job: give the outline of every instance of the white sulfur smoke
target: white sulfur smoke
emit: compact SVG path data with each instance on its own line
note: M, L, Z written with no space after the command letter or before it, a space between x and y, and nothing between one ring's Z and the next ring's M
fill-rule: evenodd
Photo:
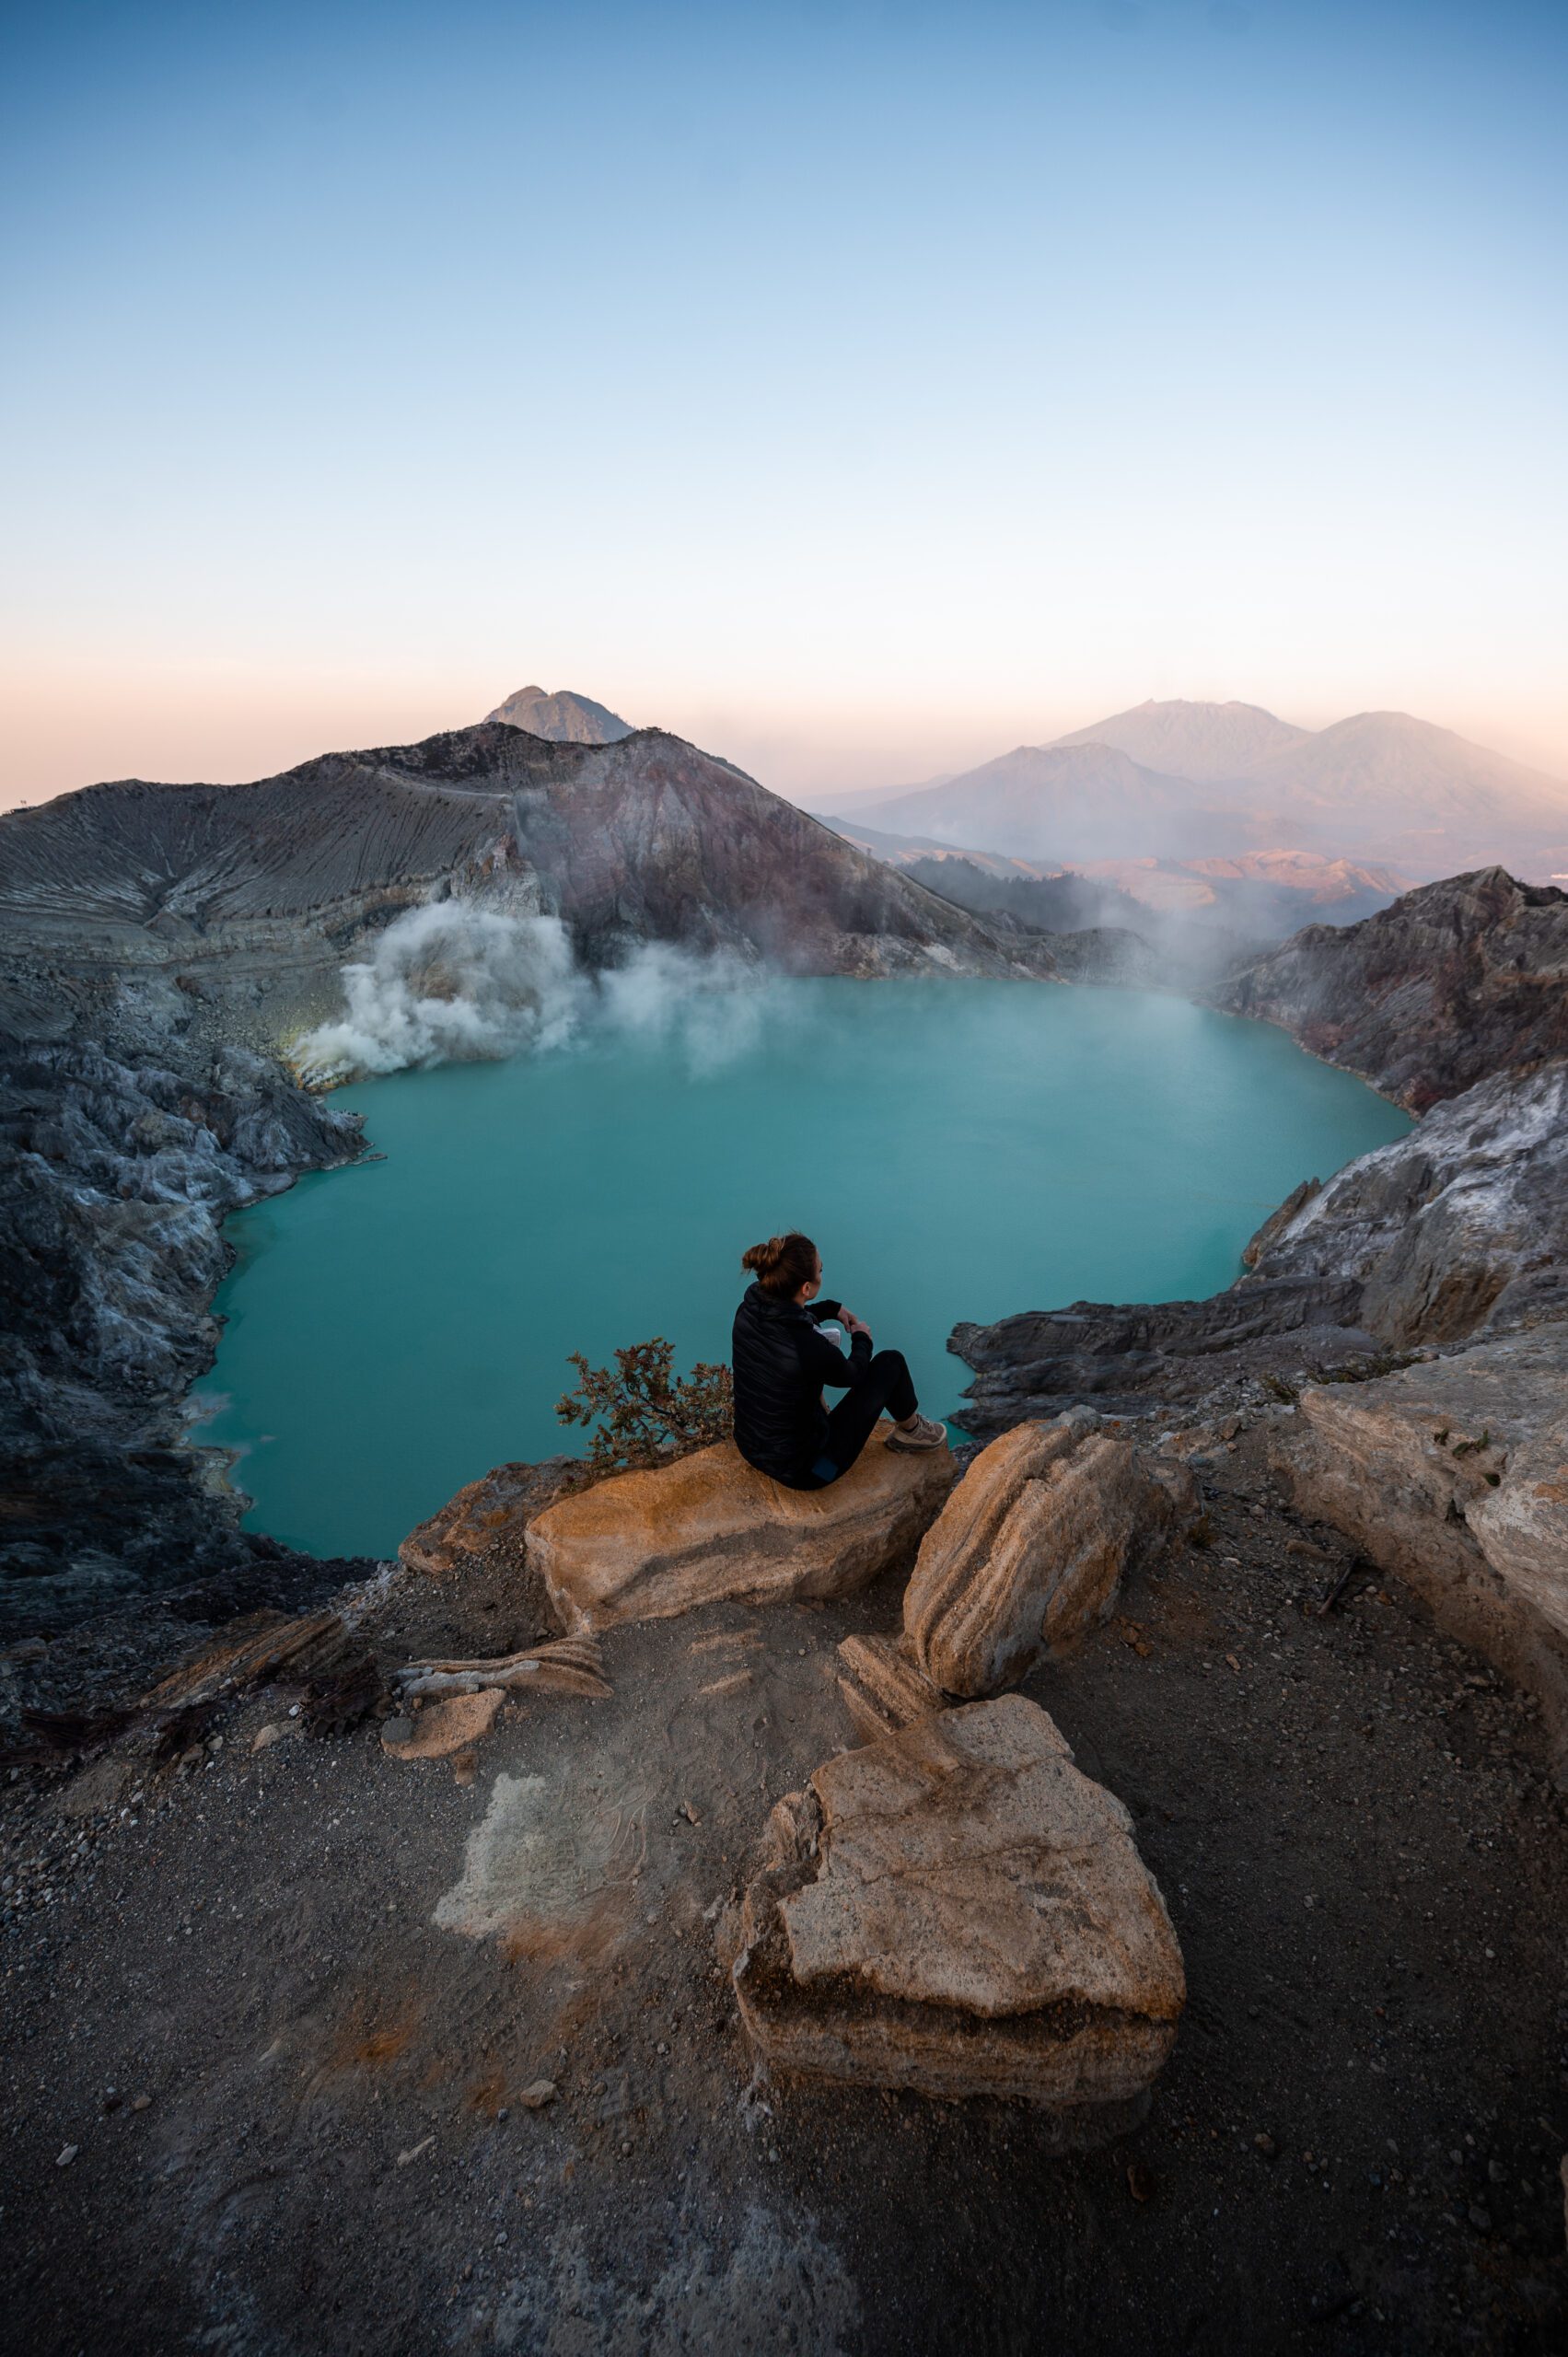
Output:
M739 1060L756 1049L762 1028L765 997L756 972L723 951L700 958L669 944L655 943L640 947L625 967L606 971L598 979L600 1018L613 1028L660 1039L678 1039L691 1073L702 1077Z
M725 952L701 957L667 944L644 945L623 966L592 978L577 968L566 929L553 917L500 913L454 900L404 911L378 937L369 959L343 968L345 1015L307 1035L295 1051L300 1076L319 1086L360 1075L562 1047L575 1037L606 1029L679 1044L694 1076L714 1073L755 1049L762 1027L765 994L756 971Z
M446 1062L502 1058L524 1047L561 1045L580 1019L587 990L564 928L556 918L494 913L462 901L445 901L404 911L380 935L367 962L344 967L345 1016L309 1033L295 1052L301 1076L318 1083Z

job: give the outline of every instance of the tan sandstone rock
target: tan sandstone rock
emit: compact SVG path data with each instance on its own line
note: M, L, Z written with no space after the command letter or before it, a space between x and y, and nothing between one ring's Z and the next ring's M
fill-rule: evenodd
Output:
M1376 1563L1416 1585L1447 1626L1550 1697L1568 1729L1568 1325L1556 1324L1460 1351L1369 1382L1312 1387L1302 1392L1296 1415L1277 1431L1272 1447L1298 1506L1342 1529Z
M1186 1993L1180 1953L1159 1891L1139 1856L1125 1807L1078 1771L1051 1718L1020 1696L940 1713L830 1761L772 1813L759 1871L729 1936L732 1979L747 2029L767 2063L783 2072L956 2097L980 2094L1016 2096L1049 2107L1086 2141L1123 2131L1169 2053Z
M915 1665L905 1640L895 1641L882 1636L851 1635L838 1646L840 1690L857 1729L869 1741L947 1708L949 1701Z
M923 1453L891 1451L885 1446L892 1426L882 1423L850 1472L820 1492L795 1492L748 1467L731 1442L706 1448L658 1469L623 1474L563 1498L529 1524L528 1551L566 1627L581 1631L633 1620L668 1617L726 1596L761 1601L846 1596L886 1571L906 1568L957 1475L947 1448Z
M923 1541L905 1600L904 1627L916 1663L940 1689L961 1697L989 1694L1022 1677L1034 1663L1108 1616L1130 1562L1166 1538L1177 1515L1177 1486L1191 1478L1173 1465L1159 1479L1145 1467L1129 1439L1069 1417L1054 1423L1026 1422L1003 1435L978 1457Z
M459 1694L426 1706L412 1717L384 1722L382 1739L386 1751L401 1760L444 1759L459 1753L488 1733L506 1695L500 1688L494 1688L473 1693Z

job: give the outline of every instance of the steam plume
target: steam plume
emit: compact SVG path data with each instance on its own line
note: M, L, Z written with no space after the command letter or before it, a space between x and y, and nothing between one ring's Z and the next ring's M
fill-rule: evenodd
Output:
M455 900L407 911L388 925L366 959L343 968L345 1013L340 1020L319 1027L297 1043L294 1058L303 1078L319 1084L453 1062L494 1060L525 1051L556 1049L598 1029L679 1042L694 1074L714 1072L755 1047L763 1018L763 994L756 971L724 952L702 957L667 944L644 945L622 966L594 978L577 966L566 929L552 916L506 914Z

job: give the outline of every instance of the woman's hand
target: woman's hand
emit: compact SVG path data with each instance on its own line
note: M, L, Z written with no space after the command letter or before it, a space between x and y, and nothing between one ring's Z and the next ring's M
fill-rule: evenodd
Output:
M864 1332L870 1340L870 1329L852 1312L841 1306L841 1320L853 1336Z

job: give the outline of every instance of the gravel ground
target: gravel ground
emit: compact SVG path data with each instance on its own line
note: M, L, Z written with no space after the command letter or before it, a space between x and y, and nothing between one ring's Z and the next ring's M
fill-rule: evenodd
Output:
M712 1920L738 1882L771 1803L853 1736L831 1675L839 1635L894 1623L895 1587L823 1609L723 1608L607 1640L613 1699L515 1704L482 1746L473 1775L389 1760L373 1726L332 1741L306 1738L281 1688L230 1706L210 1743L163 1767L122 1747L65 1779L19 1770L0 1793L7 2318L16 2346L36 2352L600 2351L1556 2351L1568 2335L1562 2155L1568 2147L1568 1953L1562 1932L1568 1829L1532 1706L1438 1632L1414 1599L1353 1570L1333 1611L1309 1610L1350 1565L1331 1534L1302 1530L1272 1490L1256 1434L1203 1465L1210 1538L1132 1584L1112 1623L1026 1687L1130 1809L1182 1940L1191 1994L1174 2058L1136 2136L1093 2154L1052 2159L1028 2109L760 2084L714 1959ZM487 1912L520 1852L561 1898L524 1938L492 1935ZM389 1591L384 1626L421 1626L418 1596Z

